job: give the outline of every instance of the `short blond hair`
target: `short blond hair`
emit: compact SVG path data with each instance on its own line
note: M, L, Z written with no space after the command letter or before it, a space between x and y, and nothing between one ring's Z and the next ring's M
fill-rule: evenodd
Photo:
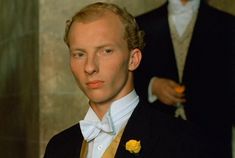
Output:
M139 48L141 51L144 47L144 38L143 40L144 32L140 30L139 31L139 27L134 17L129 13L128 13L126 9L122 9L116 5L111 3L98 2L89 5L85 7L79 11L73 16L71 20L66 21L66 26L64 38L65 43L69 46L69 42L68 39L70 28L73 22L78 21L76 22L82 21L82 22L95 20L101 17L106 11L110 11L118 16L123 24L125 29L124 36L124 38L127 42L129 51L130 50L134 50L132 49Z

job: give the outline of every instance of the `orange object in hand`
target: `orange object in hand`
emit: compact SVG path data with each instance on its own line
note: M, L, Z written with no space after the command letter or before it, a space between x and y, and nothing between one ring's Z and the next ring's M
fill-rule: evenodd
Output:
M185 86L183 85L181 86L177 86L175 89L176 92L179 93L184 93L185 90Z

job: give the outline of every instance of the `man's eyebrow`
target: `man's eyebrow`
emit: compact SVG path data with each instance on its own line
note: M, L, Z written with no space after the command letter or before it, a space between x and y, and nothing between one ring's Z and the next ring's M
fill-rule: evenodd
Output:
M72 51L78 51L85 52L85 49L79 48L73 48L69 50Z
M103 44L99 46L96 47L96 49L100 49L106 47L112 47L114 45L110 43L106 43L108 44Z
M101 49L105 47L112 47L115 45L111 43L106 43L108 44L102 44L98 46L95 47L95 49L96 51ZM70 51L77 51L86 52L86 49L82 48L70 48Z

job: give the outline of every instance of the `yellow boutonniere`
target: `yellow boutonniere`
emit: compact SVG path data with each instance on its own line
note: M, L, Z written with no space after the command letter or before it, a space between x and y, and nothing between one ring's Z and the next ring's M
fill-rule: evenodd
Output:
M138 141L131 139L133 140L129 140L128 143L127 141L125 146L126 150L127 150L131 153L134 154L138 154L140 152L141 148L141 146L140 141Z

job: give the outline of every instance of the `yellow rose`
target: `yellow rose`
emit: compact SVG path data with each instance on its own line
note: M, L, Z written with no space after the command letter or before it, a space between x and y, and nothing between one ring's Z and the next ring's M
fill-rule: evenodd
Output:
M132 140L128 140L130 141L126 142L126 146L125 144L126 150L127 150L131 153L136 154L140 152L141 148L141 146L140 141Z

